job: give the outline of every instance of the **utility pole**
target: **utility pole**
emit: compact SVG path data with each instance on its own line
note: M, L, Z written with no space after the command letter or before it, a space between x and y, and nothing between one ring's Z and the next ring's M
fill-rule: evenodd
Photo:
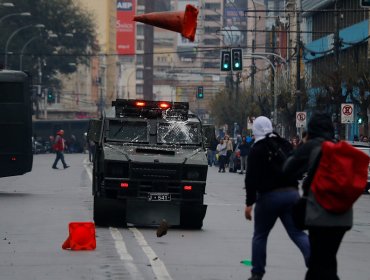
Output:
M300 30L301 32L300 26L301 20L301 16L300 12L301 8L301 0L297 0L296 5L296 27L297 31L296 54L297 58L296 67L296 111L299 112L301 111L301 85L300 80L301 72L300 74L301 66L301 58L300 54L301 48L301 38Z
M152 25L144 25L144 56L143 61L144 65L143 78L144 82L143 87L143 93L144 99L149 100L153 100L153 56L154 34L154 29ZM155 1L145 1L145 13L149 13L154 12Z
M341 40L339 36L340 22L339 17L340 19L340 12L338 9L338 2L339 1L335 0L335 4L334 7L335 11L334 22L335 29L333 41L334 46L335 66L335 73L336 73L335 77L336 77L335 82L336 86L334 85L333 84L334 91L333 95L334 93L337 97L333 100L338 100L340 99L335 99L340 96L341 86L340 87L342 77L340 73L341 72L340 67L340 58ZM335 134L337 134L341 136L340 111L341 102L337 101L334 105L335 107L334 111L335 115Z
M256 70L255 59L256 58L252 57L251 70L251 81L252 97L254 101L256 99L255 88L255 78ZM256 36L257 22L257 18L255 1L253 0L252 0L254 11L254 32L252 42L252 54L254 54L256 46Z
M275 90L275 72L272 68L271 75L271 100L273 100L272 104L274 104L273 121L273 123L276 127L277 123L276 121L277 119L277 106L275 106L275 95L276 97ZM276 40L275 35L276 37L275 27L276 29L275 25L276 24L272 25L271 39L271 52L274 53L275 51L275 44ZM271 59L271 64L275 66L275 56L272 55L270 59Z

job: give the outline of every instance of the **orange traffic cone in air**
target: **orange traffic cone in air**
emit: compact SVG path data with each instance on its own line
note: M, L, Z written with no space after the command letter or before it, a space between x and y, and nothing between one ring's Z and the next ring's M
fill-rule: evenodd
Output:
M63 249L78 250L94 250L96 247L95 231L95 227L94 223L90 222L71 222L69 225L69 236L65 241L62 246Z
M135 16L133 20L165 29L181 33L182 36L189 39L190 41L194 41L195 33L196 33L197 21L198 9L192 5L188 4L186 7L185 12L156 12Z

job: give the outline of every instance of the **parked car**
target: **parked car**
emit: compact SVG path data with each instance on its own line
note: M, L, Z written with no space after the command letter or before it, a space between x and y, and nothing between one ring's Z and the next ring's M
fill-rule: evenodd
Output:
M354 141L349 141L350 144L355 147L367 154L369 157L370 155L370 143L366 142ZM365 193L370 194L370 165L369 163L368 172L368 177L367 184L366 188Z

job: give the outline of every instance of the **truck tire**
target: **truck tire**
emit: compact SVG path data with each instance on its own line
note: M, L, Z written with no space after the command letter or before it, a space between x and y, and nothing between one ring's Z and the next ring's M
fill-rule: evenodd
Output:
M183 205L181 208L180 221L180 225L182 228L193 229L201 229L203 225L203 220L205 216L207 205Z
M112 226L117 227L126 227L126 211L124 202L116 199L109 199L95 195L94 198L94 209L93 211L95 226L106 227Z

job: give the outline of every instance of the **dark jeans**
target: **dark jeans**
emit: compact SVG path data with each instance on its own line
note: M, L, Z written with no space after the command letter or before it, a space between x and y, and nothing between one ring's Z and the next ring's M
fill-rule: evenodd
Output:
M56 156L53 166L54 168L57 167L57 164L60 159L62 163L64 168L68 165L65 163L64 156L63 152L59 151L56 151Z
M306 274L305 280L319 280L323 279L328 280L339 280L339 277L337 275L337 262L336 255L338 251L340 245L345 233L348 228L342 227L309 227L309 237L311 248L311 256L309 262L309 266L308 270Z
M292 207L295 202L299 198L299 194L297 190L282 190L280 191L275 191L262 194L258 194L254 212L255 216L254 231L252 246L252 273L262 275L265 273L267 240L270 232L278 218L280 219L288 234L291 240L295 243L302 253L307 267L310 253L310 249L309 240L307 234L295 227L292 217Z
M211 166L216 163L215 162L216 151L212 150L209 150L208 148L207 153L207 157L208 165Z
M219 171L225 171L225 166L226 156L222 155L219 155Z

